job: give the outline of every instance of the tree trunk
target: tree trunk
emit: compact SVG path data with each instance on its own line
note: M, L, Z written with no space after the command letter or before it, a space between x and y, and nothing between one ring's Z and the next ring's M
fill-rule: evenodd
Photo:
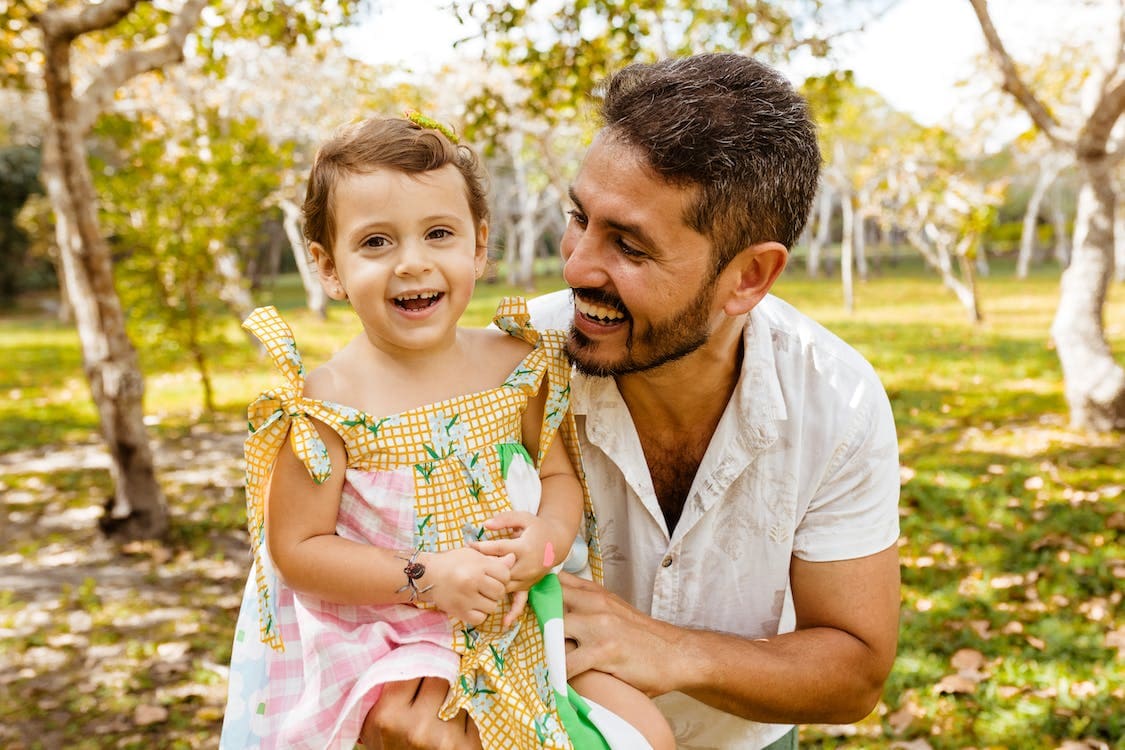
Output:
M110 250L97 222L97 202L70 77L70 41L57 39L45 33L45 82L51 117L44 138L43 178L56 216L56 228L61 264L82 347L84 367L99 414L101 432L110 454L114 492L100 525L107 534L123 539L159 537L167 530L168 520L165 498L157 479L143 419L143 380L135 348L126 333L124 315L114 285Z
M841 194L842 220L842 230L840 264L845 310L850 313L854 311L854 288L852 272L853 262L853 248L855 233L854 209L851 195Z
M299 227L300 217L300 209L291 201L282 198L278 203L283 213L283 225L291 247L305 292L307 308L322 319L327 318L327 295L312 269L310 260L307 254L303 237Z
M979 304L973 291L953 274L950 253L946 247L938 240L934 240L933 246L916 230L907 231L906 237L907 241L918 250L927 264L939 273L944 286L953 292L965 309L971 321L979 322Z
M1125 370L1115 361L1105 336L1102 317L1104 304L1113 266L1115 197L1112 185L1111 167L1105 158L1079 161L1080 184L1071 263L1062 276L1060 298L1051 333L1062 367L1071 425L1080 429L1105 430L1125 428Z
M1037 238L1037 227L1040 208L1045 194L1059 171L1048 165L1041 165L1037 179L1024 214L1016 272L1017 278L1023 279L1027 277Z
M806 270L809 277L815 278L819 275L821 267L821 252L828 242L830 237L831 216L833 207L832 192L824 181L821 181L817 197L816 210L816 230L810 239Z
M867 236L868 224L863 210L857 210L854 222L854 234L855 238L853 256L854 254L856 273L860 281L865 283L868 279L867 246Z
M1115 215L1114 224L1114 272L1113 276L1115 280L1121 282L1125 281L1125 212L1118 210Z
M961 239L956 253L963 281L969 293L970 301L967 306L969 310L970 320L974 325L984 322L980 304L979 294L973 260L969 258L968 252L973 240L969 235Z
M219 292L220 299L235 312L240 321L248 317L254 308L253 301L236 255L216 239L212 238L209 244L208 248L214 259L216 269L219 276L222 280L222 285Z
M1070 257L1070 240L1066 225L1066 214L1062 206L1061 198L1056 194L1051 206L1051 215L1054 237L1054 244L1053 257L1060 267L1064 269L1069 265Z

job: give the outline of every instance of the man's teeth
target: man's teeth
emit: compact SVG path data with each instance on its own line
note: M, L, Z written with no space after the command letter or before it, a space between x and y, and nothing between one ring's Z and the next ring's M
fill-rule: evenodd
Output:
M576 307L584 316L605 320L622 320L625 316L618 310L600 305L588 303L580 300L576 300Z

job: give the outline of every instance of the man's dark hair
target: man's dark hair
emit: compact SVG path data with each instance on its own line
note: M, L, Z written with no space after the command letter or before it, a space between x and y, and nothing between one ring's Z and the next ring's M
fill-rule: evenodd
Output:
M791 249L803 230L816 189L821 158L807 102L777 70L751 58L736 54L707 54L628 66L614 75L606 86L600 113L609 135L643 151L652 170L672 184L697 187L694 204L687 209L686 224L710 239L715 249L717 274L746 246L774 240Z

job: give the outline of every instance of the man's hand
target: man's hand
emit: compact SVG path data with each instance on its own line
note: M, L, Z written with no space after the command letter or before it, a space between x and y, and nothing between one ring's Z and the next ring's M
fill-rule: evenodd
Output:
M676 688L669 681L668 660L677 653L676 643L682 632L677 627L645 615L599 585L562 571L559 576L563 586L564 610L564 631L567 638L578 645L566 655L568 678L592 669L611 674L652 697L661 695Z
M386 750L480 750L481 746L476 726L464 711L448 722L438 719L438 711L443 703L450 684L441 678L428 677L421 679L387 684L378 700L365 719L361 734L365 747Z
M515 556L510 554L501 557L491 556L466 547L438 553L420 554L419 561L426 566L426 573L416 583L422 601L432 603L443 612L473 626L481 624L487 617L498 609L507 592Z

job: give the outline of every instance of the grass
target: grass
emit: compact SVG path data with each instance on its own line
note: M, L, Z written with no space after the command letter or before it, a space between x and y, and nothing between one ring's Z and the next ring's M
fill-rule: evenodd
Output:
M775 291L848 340L873 362L891 395L900 437L903 607L899 656L878 710L858 725L802 727L802 747L1016 748L1125 747L1125 624L1121 604L1125 578L1125 450L1121 434L1087 435L1067 428L1060 367L1046 335L1057 303L1058 278L1047 271L1021 282L1001 268L980 283L986 322L974 328L954 299L930 276L910 266L857 284L855 313L842 311L839 282L789 272ZM74 456L97 453L96 420L82 373L74 330L30 313L0 317L0 493L9 520L0 530L0 579L31 581L0 592L0 745L7 747L215 747L221 718L225 663L245 569L245 534L237 435L247 401L276 378L232 320L213 353L220 413L205 418L198 381L184 359L167 350L140 352L147 379L147 408L174 520L168 542L109 550L93 530L97 504L111 491L105 464L74 466ZM259 298L282 309L294 328L307 365L316 365L359 328L349 309L335 305L324 322L301 309L300 289L287 278ZM1125 356L1125 290L1116 285L1106 310L1107 334L1120 362ZM470 325L486 322L498 296L515 290L482 284L468 316Z

